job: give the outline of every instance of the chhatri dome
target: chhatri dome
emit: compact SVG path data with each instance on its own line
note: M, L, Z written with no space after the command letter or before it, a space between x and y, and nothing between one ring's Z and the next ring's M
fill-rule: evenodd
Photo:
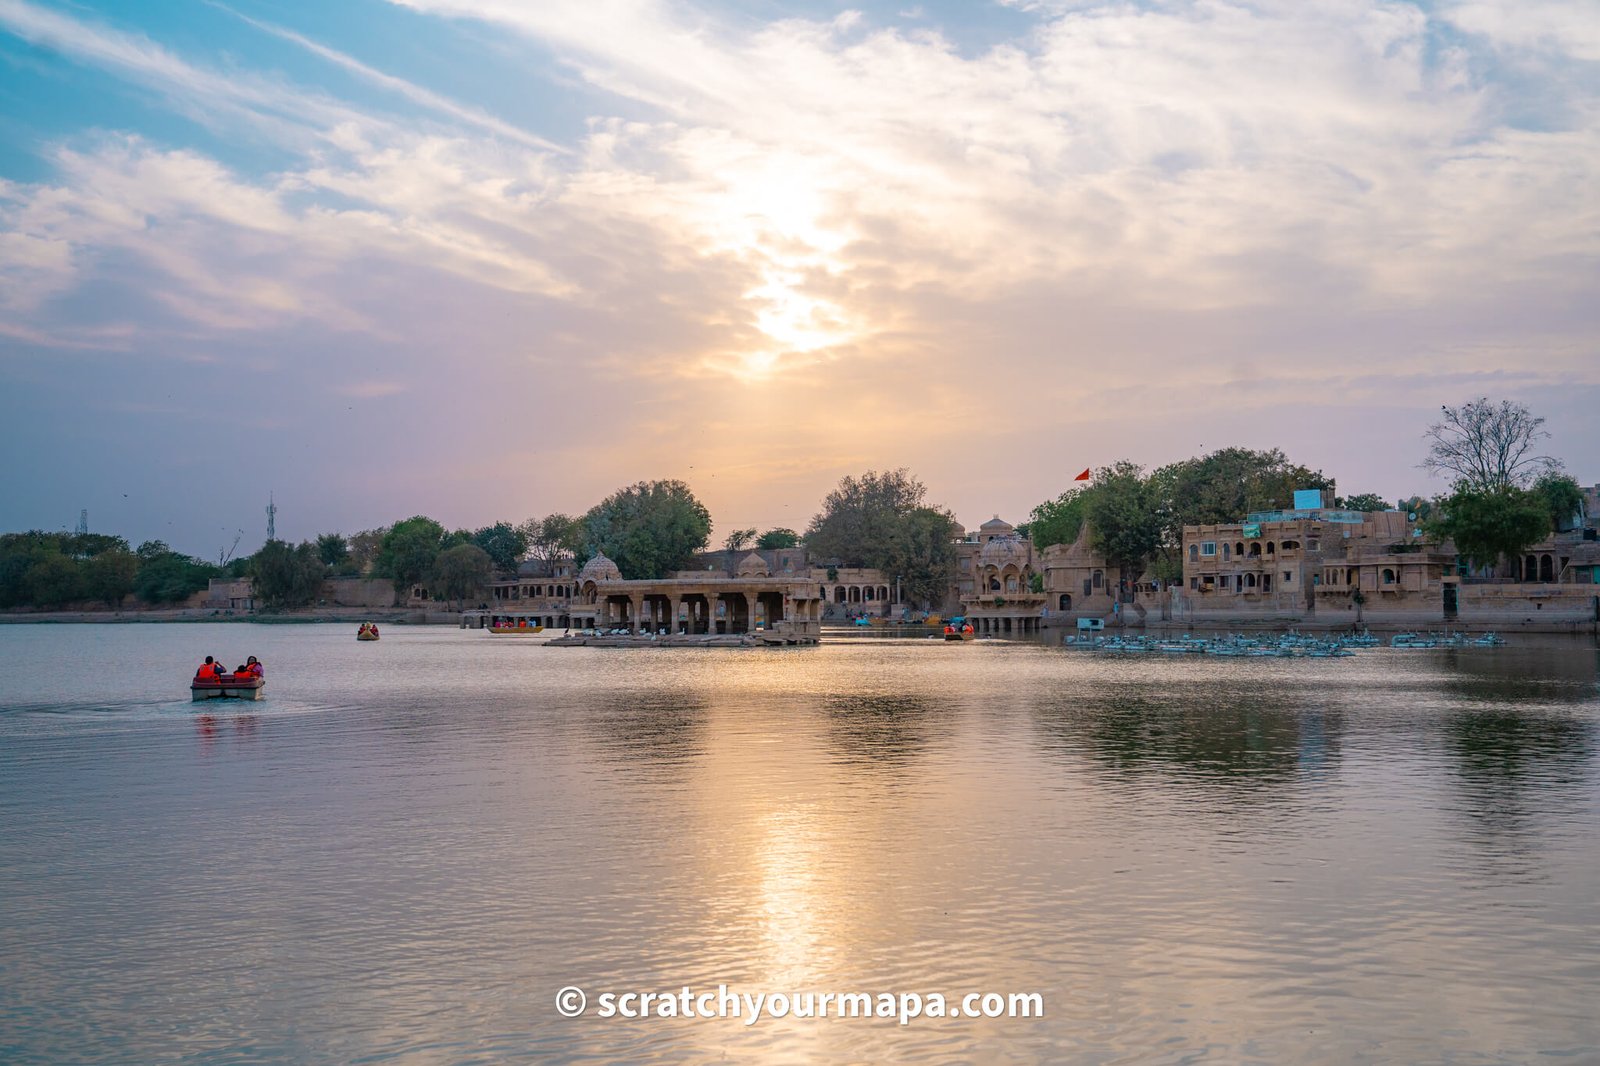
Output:
M581 569L578 576L579 581L602 581L623 580L622 574L616 564L602 553L596 553Z
M997 514L992 519L983 523L979 529L980 534L989 535L1000 535L1012 533L1015 527L1001 519Z
M1029 553L1027 545L1022 538L1012 532L991 537L984 545L979 554L979 562L982 567L994 567L1002 570L1009 564L1021 569L1029 564Z

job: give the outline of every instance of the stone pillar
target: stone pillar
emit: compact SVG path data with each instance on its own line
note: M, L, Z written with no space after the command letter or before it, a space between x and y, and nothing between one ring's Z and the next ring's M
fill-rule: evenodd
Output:
M640 631L640 623L644 608L644 599L642 595L637 594L630 597L629 630L631 634L638 635Z
M756 594L751 592L745 592L741 594L747 608L746 627L746 632L754 632L756 624Z

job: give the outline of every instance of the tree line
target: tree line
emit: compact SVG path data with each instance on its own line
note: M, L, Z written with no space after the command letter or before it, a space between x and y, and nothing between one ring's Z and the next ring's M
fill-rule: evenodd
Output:
M571 555L579 565L600 552L615 562L626 579L658 579L683 568L710 543L711 514L683 481L658 479L621 488L578 517L562 513L453 531L423 514L348 536L331 532L295 545L273 539L253 555L213 565L151 540L134 549L120 536L35 532L0 534L0 607L53 607L94 600L119 609L130 595L150 604L181 603L216 577L252 577L258 602L272 609L312 604L329 577L367 575L391 580L399 594L421 585L436 599L461 602L480 593L496 573L510 573L528 558L547 565ZM1153 469L1124 459L1096 469L1092 481L1038 504L1018 531L1040 549L1088 537L1088 545L1129 583L1148 573L1161 581L1181 578L1183 527L1237 522L1248 513L1290 508L1295 489L1336 490L1331 476L1290 461L1280 449L1258 451L1233 447ZM1424 435L1430 446L1421 467L1454 477L1452 492L1430 499L1414 496L1397 504L1416 514L1431 537L1453 541L1462 557L1480 568L1515 555L1581 515L1583 491L1554 458L1535 454L1544 422L1519 405L1482 399L1451 409ZM955 518L948 509L928 502L926 487L904 468L843 477L804 531L735 529L722 542L727 552L804 546L816 566L875 568L897 583L902 600L927 607L942 601L956 573ZM1333 506L1360 511L1385 510L1387 501L1373 494L1333 497Z

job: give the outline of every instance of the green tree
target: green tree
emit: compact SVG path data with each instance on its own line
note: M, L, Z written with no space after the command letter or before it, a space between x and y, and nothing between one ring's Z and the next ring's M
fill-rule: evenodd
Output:
M949 512L931 507L916 507L900 519L870 565L878 567L887 575L898 579L901 596L908 602L928 610L943 601L954 578L958 557L954 541L955 519Z
M1359 512L1372 512L1390 510L1389 505L1383 498L1375 494L1368 493L1353 496L1346 498L1341 498L1336 501L1337 505L1347 510Z
M1472 486L1464 480L1458 483L1454 493L1440 501L1435 517L1429 521L1429 530L1436 536L1452 540L1458 554L1477 567L1493 566L1503 557L1520 555L1523 550L1548 536L1551 529L1551 512L1547 501L1541 494L1509 485L1486 489Z
M129 551L129 546L125 538L103 534L85 533L62 536L61 550L63 554L75 559L89 559L111 551Z
M553 513L543 518L530 519L519 527L527 539L529 556L540 564L543 571L550 572L558 559L568 555L576 556L583 550L584 520L562 513Z
M112 610L119 610L128 595L132 593L139 565L137 557L124 547L99 553L89 560L86 569L86 591L89 596L103 602Z
M492 578L495 564L490 555L476 544L459 544L446 549L439 554L430 573L428 582L430 590L435 596L456 601L458 610L467 596L475 596Z
M846 476L825 499L821 510L812 520L804 539L812 558L852 567L877 566L882 560L888 544L901 532L900 527L912 513L924 505L926 487L905 469L882 472L869 471L860 477Z
M1084 521L1088 490L1084 488L1072 488L1054 500L1045 501L1033 508L1028 525L1029 533L1036 548L1043 549L1056 544L1071 544L1076 541L1081 531Z
M521 528L504 521L481 528L472 534L471 543L481 549L490 559L495 570L502 572L515 572L520 562L528 554L529 544L527 533Z
M307 542L292 547L283 541L270 540L252 558L253 587L255 595L264 606L275 609L304 607L315 601L326 573L326 568L317 545Z
M1166 532L1166 521L1159 493L1159 481L1145 478L1139 464L1124 460L1096 471L1094 488L1087 493L1085 518L1092 530L1092 546L1111 565L1117 567L1124 582L1136 581L1162 546Z
M729 552L739 552L747 550L756 537L758 531L754 528L732 530L725 539L722 550Z
M1583 490L1573 477L1554 469L1548 469L1533 482L1532 490L1544 500L1549 512L1552 530L1559 532L1581 524L1584 518L1585 502Z
M657 579L688 564L693 554L707 547L711 526L710 513L681 480L641 482L618 491L590 510L583 518L585 548L588 553L602 552L615 562L626 579Z
M1167 516L1167 537L1178 542L1184 525L1238 522L1251 512L1291 508L1294 490L1303 489L1333 489L1334 481L1321 472L1290 462L1281 450L1256 451L1233 446L1160 468L1151 475L1161 508Z
M58 552L48 552L40 555L26 573L24 583L32 604L44 607L56 606L84 599L88 593L83 564Z
M383 539L389 532L388 526L360 531L349 538L349 556L347 568L357 574L365 574L371 569L381 548Z
M59 536L35 530L22 533L13 533L0 536L0 607L27 606L34 602L27 581L28 573L36 563L47 555L59 553Z
M444 545L445 532L441 524L425 516L415 516L395 524L383 537L373 563L374 572L391 580L397 591L403 593L412 586L424 583Z
M329 569L338 568L347 561L350 555L349 541L342 535L337 533L328 533L318 536L316 543L316 549L321 562Z
M794 548L798 546L800 542L799 534L794 530L782 527L776 527L761 534L757 542L757 548L761 550L772 550Z
M1479 492L1494 492L1506 489L1526 487L1538 473L1558 466L1552 458L1534 453L1540 441L1550 436L1541 428L1545 419L1533 416L1527 407L1504 400L1496 404L1485 396L1454 408L1442 406L1443 417L1423 434L1430 446L1421 468L1450 477L1458 484Z
M161 541L151 541L141 545L136 554L141 558L133 590L142 601L154 604L181 602L193 594L206 588L211 577L221 575L222 569L172 551Z

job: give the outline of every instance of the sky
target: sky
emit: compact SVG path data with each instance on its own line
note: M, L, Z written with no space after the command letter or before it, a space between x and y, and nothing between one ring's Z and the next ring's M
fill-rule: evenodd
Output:
M0 530L71 528L87 508L90 528L208 555L260 545L271 495L281 538L356 531L424 512L455 528L587 508L621 485L682 478L711 509L716 529L803 527L842 475L906 466L969 528L998 513L1017 523L1085 468L1127 458L1151 467L1226 446L1274 447L1337 478L1341 492L1396 496L1446 487L1420 470L1422 435L1443 404L1509 397L1547 418L1548 450L1588 485L1600 470L1600 9L1593 0L1152 0L953 0L887 3L613 0L82 0L0 0Z

